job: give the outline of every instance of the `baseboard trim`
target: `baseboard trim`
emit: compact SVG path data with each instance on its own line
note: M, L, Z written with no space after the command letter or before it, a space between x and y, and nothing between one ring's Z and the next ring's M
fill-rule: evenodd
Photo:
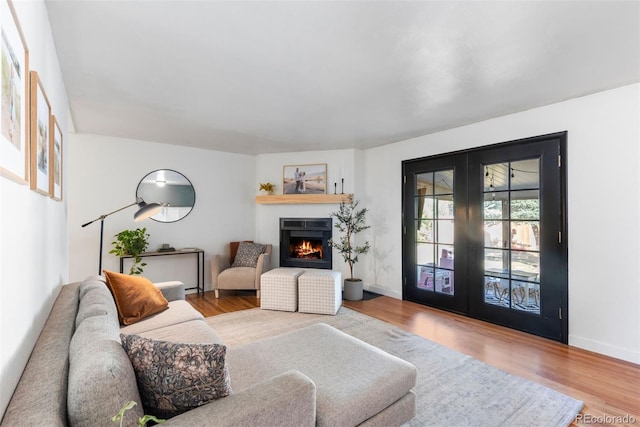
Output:
M633 363L640 364L640 352L618 347L616 346L587 338L569 334L569 345L575 347L601 354Z
M368 291L387 296L397 299L402 299L402 295L392 290L380 286L372 285L366 285L366 283L363 287Z

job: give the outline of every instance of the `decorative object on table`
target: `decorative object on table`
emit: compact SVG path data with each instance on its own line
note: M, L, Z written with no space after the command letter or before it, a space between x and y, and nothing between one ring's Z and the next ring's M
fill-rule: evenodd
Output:
M148 245L149 234L146 233L146 228L138 228L134 230L124 230L114 236L117 239L111 243L115 248L108 252L117 256L123 256L128 255L133 257L133 263L131 266L129 274L134 275L141 274L146 263L142 262L140 254L144 253Z
M30 71L30 87L31 95L30 118L30 188L39 193L48 196L50 193L49 178L50 120L51 109L50 104L38 75L37 71Z
M167 243L163 244L162 244L158 250L158 252L174 252L176 249L169 244Z
M50 167L49 174L49 189L50 197L55 200L60 201L62 200L62 173L63 153L62 149L63 137L62 132L55 116L51 114L50 129L50 158L49 163Z
M112 421L119 424L120 427L123 427L123 422L126 411L130 410L138 404L134 401L130 401L126 403L114 417L112 417ZM143 417L138 417L138 425L141 427L145 427L150 420L157 424L161 424L165 422L165 419L159 419L154 416L145 414Z
M272 195L275 189L275 185L269 182L265 183L260 183L259 186L259 192L264 195Z
M160 169L151 172L143 177L136 190L136 197L148 200L153 200L163 205L163 208L150 217L152 220L165 223L178 221L188 216L195 206L195 190L189 179L181 173L174 170L166 169Z
M101 224L100 231L99 256L99 262L98 275L102 274L102 251L103 245L104 223L104 219L109 216L120 211L137 204L139 209L134 215L134 220L138 222L150 217L162 209L162 205L155 203L146 204L142 198L138 198L135 202L106 214L104 214L94 220L93 220L82 225L82 227L86 227L96 221L100 220Z
M283 166L283 194L326 194L326 186L327 164L287 165Z
M1 46L1 59L0 112L1 117L0 124L0 175L22 184L26 184L29 178L28 174L29 142L27 138L29 121L29 97L28 50L12 2L3 0L0 3L0 27L2 35Z
M336 218L335 226L342 234L339 241L336 242L333 238L328 241L329 245L337 249L350 269L350 277L344 279L344 299L349 300L361 300L363 296L363 291L362 280L354 277L353 272L353 268L359 259L359 255L368 253L370 246L368 240L361 246L355 246L353 241L354 235L371 227L365 224L367 208L358 209L359 202L351 198L349 203L341 202L338 212L330 213L332 217Z

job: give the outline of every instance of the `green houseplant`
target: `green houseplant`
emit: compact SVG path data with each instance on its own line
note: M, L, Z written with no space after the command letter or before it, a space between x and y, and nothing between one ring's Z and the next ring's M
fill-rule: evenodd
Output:
M146 232L146 228L132 230L124 230L114 236L117 239L111 243L115 246L109 253L114 254L117 256L133 256L133 263L128 274L133 275L141 274L146 263L142 262L142 259L139 255L143 253L148 246L148 238L151 236Z
M365 224L366 218L367 208L358 209L359 202L352 198L349 203L341 202L338 211L330 214L336 219L335 227L342 233L339 240L329 239L329 245L337 249L345 262L349 265L350 273L350 277L344 280L344 298L348 300L358 300L362 299L363 292L362 287L362 280L354 277L353 272L354 265L358 262L359 255L368 253L370 246L368 240L361 246L355 246L353 239L354 235L371 227Z
M120 427L123 427L123 423L126 411L130 410L138 404L134 401L130 401L126 403L114 417L112 417L112 421L119 424ZM157 424L163 424L166 420L157 418L151 415L145 415L137 420L140 427L145 427L150 420Z

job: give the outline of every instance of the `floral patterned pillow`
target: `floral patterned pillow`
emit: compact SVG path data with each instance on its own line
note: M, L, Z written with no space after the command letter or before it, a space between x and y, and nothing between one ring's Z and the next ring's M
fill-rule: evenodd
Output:
M213 400L227 396L232 392L228 370L225 364L226 346L219 344L184 344L155 340L135 335L120 334L123 345L132 363L136 376L143 407L146 413L162 418L169 418L205 404Z
M258 258L265 251L266 245L262 244L253 243L247 242L240 242L236 256L234 261L231 267L256 267Z

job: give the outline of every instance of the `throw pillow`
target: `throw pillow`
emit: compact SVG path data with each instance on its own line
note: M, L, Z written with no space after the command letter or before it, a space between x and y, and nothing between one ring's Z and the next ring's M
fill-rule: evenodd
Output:
M230 242L230 264L232 265L235 259L235 257L237 253L239 245L242 242L236 241L232 242ZM254 243L252 242L254 241L251 240L247 241L244 242Z
M108 271L104 270L103 272L107 279L107 284L114 298L118 312L118 316L122 325L129 325L135 323L151 315L164 310L168 307L168 302L161 292L152 282L145 278L140 276L132 276Z
M183 344L155 340L135 335L121 335L124 349L129 356L135 372L143 406L146 412L162 418L169 418L205 404L213 400L227 396L231 393L230 379L227 366L225 364L226 346L219 344Z
M258 258L265 251L266 245L262 244L253 243L245 242L240 242L237 253L234 261L231 267L256 267Z
M246 242L240 242L232 267L256 267L258 258L265 251L266 245L254 243Z

